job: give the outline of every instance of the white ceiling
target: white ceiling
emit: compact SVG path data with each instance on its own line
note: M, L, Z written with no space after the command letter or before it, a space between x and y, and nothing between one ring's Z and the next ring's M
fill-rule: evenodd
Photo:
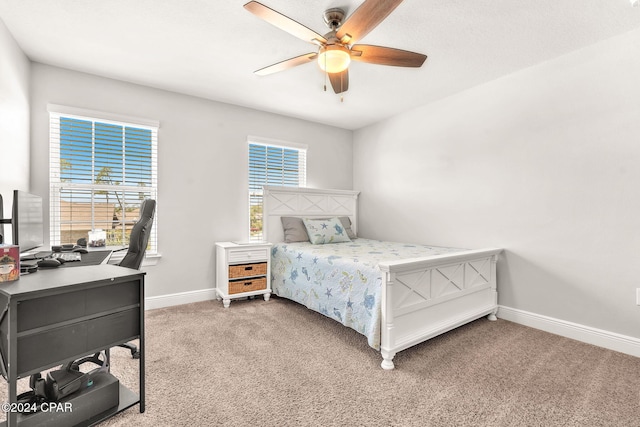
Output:
M628 0L407 0L360 42L425 53L429 57L421 69L413 69L354 63L350 66L350 87L343 101L330 90L323 92L324 76L315 64L309 64L268 76L255 76L253 71L276 62L317 50L313 46L257 18L242 7L245 0L0 0L0 16L26 55L34 61L112 78L351 129L356 129L417 106L422 105L640 27L640 7L633 8ZM260 0L266 5L324 35L327 31L321 15L329 7L341 7L350 15L363 0Z

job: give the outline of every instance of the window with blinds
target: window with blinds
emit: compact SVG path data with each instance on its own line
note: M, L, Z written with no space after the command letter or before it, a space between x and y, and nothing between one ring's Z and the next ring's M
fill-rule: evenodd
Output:
M306 183L306 146L294 144L287 146L278 144L249 141L249 185L250 241L259 241L263 239L262 229L263 211L262 213L263 186L268 185L305 187Z
M106 234L106 245L127 246L132 227L139 217L139 206L145 198L157 199L157 126L151 126L68 114L50 111L50 245L74 243L81 238L87 238L90 231L103 230ZM156 217L149 241L148 254L157 253L157 221Z

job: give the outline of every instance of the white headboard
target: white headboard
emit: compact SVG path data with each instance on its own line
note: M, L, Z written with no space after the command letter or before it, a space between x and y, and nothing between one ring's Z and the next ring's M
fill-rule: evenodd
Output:
M265 186L263 196L263 234L268 242L275 243L283 241L284 235L281 220L281 216L295 216L308 218L321 217L347 216L351 219L353 232L357 234L357 200L359 192L351 190L335 190L295 187Z

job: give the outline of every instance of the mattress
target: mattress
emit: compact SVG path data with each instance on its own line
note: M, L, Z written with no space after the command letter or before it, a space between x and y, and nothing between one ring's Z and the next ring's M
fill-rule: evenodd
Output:
M279 296L293 300L313 310L323 314L366 336L370 346L376 349L380 348L380 318L382 273L377 265L383 261L395 261L465 251L463 249L391 242L359 238L349 242L315 245L308 242L275 244L272 249L271 262L271 280L272 292Z

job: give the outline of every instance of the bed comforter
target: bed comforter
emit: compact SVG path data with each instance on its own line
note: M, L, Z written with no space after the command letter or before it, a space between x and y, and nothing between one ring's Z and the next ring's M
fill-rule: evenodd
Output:
M465 249L438 247L425 245L388 242L359 238L352 241L332 244L316 245L307 242L297 243L280 243L273 246L271 260L271 279L272 291L277 295L300 303L313 310L323 314L366 336L370 346L376 349L380 349L380 330L382 274L378 266L379 262L422 257L464 251Z

